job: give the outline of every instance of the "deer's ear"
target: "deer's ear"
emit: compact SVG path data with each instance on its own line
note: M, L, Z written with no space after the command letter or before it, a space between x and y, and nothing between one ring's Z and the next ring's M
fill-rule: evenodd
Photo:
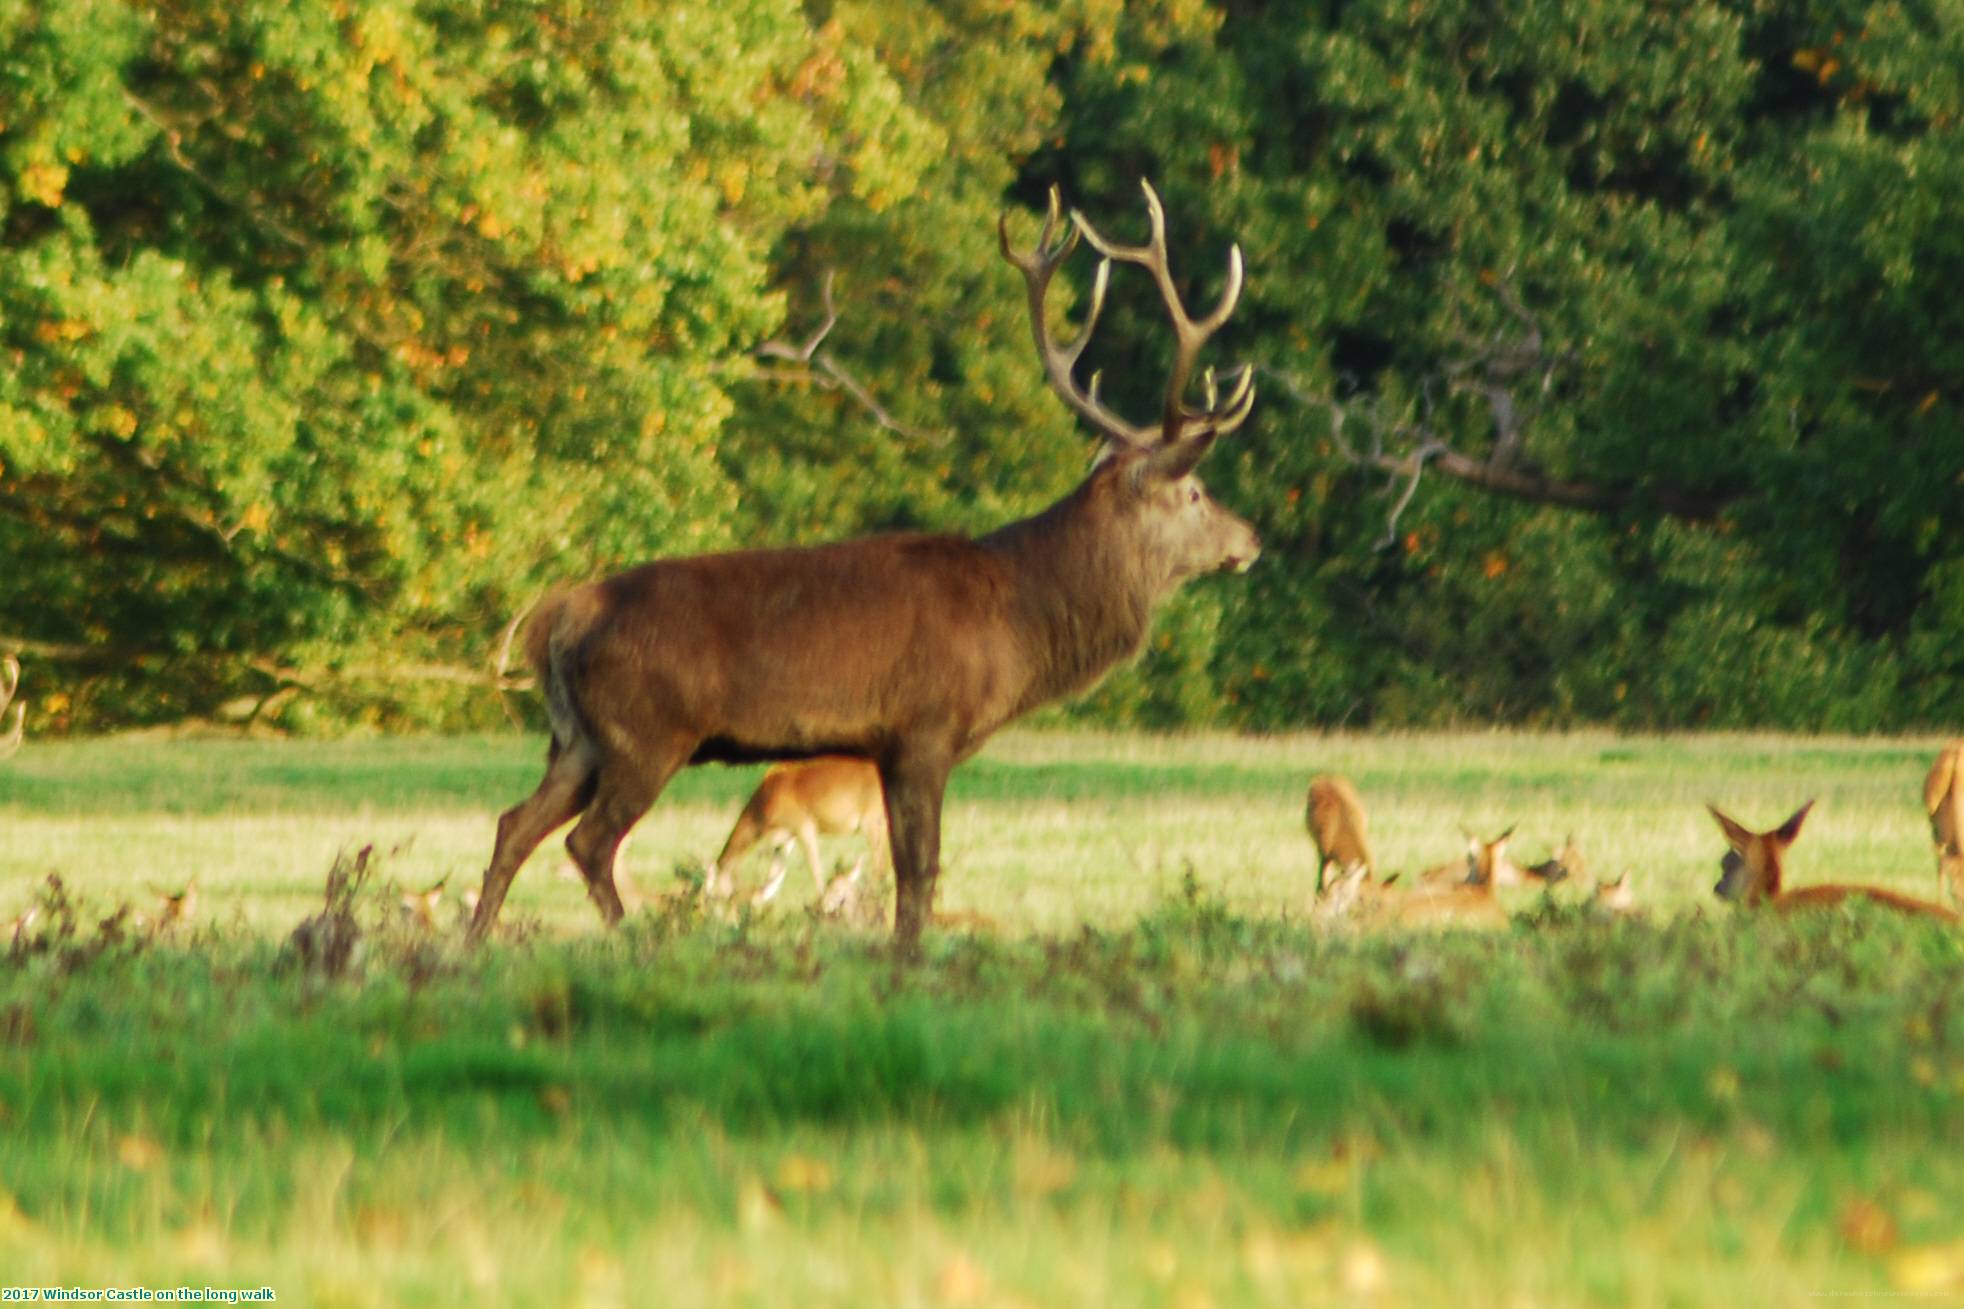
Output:
M1154 449L1148 457L1143 467L1149 475L1171 481L1187 476L1195 469L1211 448L1219 433L1210 426L1196 434Z
M1804 804L1784 823L1773 834L1783 845L1790 844L1797 838L1802 825L1814 802L1812 798Z
M1720 827L1730 845L1737 850L1744 850L1750 843L1754 834L1709 803L1707 807Z

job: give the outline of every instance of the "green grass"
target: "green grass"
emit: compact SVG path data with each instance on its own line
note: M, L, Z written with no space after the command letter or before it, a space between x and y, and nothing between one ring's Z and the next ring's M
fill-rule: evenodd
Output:
M1896 740L1490 735L1249 739L1012 735L956 777L941 902L993 917L995 935L936 934L919 965L896 967L878 937L815 921L792 906L731 922L645 911L607 936L549 848L521 875L507 914L524 930L476 956L398 920L382 885L364 901L365 947L348 975L328 978L281 957L337 851L377 842L380 882L475 881L496 813L535 781L537 743L504 738L297 745L112 741L31 747L0 772L0 913L19 913L51 871L87 903L74 928L0 964L0 1256L7 1285L272 1285L286 1303L1205 1305L1310 1303L1612 1305L1809 1303L1813 1297L1964 1290L1964 933L1863 911L1784 921L1738 917L1708 902L1720 847L1704 799L1764 826L1819 795L1790 871L1797 882L1850 875L1929 895L1932 859L1915 797L1933 743ZM1633 867L1648 918L1611 924L1525 894L1509 933L1370 936L1318 932L1304 916L1313 862L1299 825L1303 783L1323 768L1348 772L1364 792L1383 863L1407 869L1453 856L1461 823L1489 832L1517 820L1529 855L1574 832L1598 874ZM637 835L627 863L645 893L715 850L756 771L686 773ZM196 873L200 920L155 942L95 925L121 900L141 911Z

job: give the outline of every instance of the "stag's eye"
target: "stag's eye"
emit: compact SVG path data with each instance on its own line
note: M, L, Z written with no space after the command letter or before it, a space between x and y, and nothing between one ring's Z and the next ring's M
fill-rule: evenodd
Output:
M1202 498L1202 493L1198 487L1194 487L1189 489L1189 502L1195 504L1199 503Z

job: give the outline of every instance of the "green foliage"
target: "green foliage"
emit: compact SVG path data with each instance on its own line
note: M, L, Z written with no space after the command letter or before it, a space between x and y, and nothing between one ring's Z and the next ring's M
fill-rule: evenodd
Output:
M921 526L974 532L1040 507L1079 475L1089 450L1032 361L1018 280L994 253L996 214L1035 206L1049 183L1123 235L1138 231L1136 179L1161 187L1192 296L1212 294L1229 240L1248 254L1250 291L1218 354L1262 369L1257 418L1209 460L1209 482L1264 533L1259 569L1183 598L1145 661L1072 713L1121 723L1404 724L1479 721L1888 727L1951 721L1964 680L1964 224L1964 23L1953 6L1785 0L1538 0L1522 5L1065 0L610 5L366 1L134 7L93 1L0 9L0 643L52 656L31 669L37 730L257 711L290 729L496 718L483 673L502 625L545 585L655 555ZM1121 275L1091 360L1124 410L1155 408L1166 339L1150 290ZM1433 460L1389 527L1411 478L1347 458L1384 440L1392 462L1419 442L1588 491L1581 509L1478 489ZM758 357L762 343L800 344L824 319L828 286L840 319L810 365Z

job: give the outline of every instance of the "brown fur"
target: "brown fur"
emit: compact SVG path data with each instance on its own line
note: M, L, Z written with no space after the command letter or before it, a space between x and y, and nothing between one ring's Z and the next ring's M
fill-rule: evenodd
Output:
M659 561L555 594L541 604L524 641L545 695L552 732L546 775L532 796L503 815L469 935L479 941L491 930L516 871L546 834L577 816L566 844L605 923L624 913L612 872L619 843L682 766L846 755L875 764L884 793L896 885L895 938L906 949L931 918L946 778L1002 725L1044 703L1082 691L1143 645L1155 605L1196 574L1250 565L1260 549L1253 528L1211 500L1191 472L1219 436L1243 421L1252 395L1247 372L1220 406L1193 413L1183 386L1195 352L1233 307L1233 294L1199 326L1184 317L1167 276L1158 280L1180 337L1158 440L1134 439L1068 380L1076 352L1047 347L1041 293L1071 244L1051 239L1060 218L1055 207L1033 258L1005 252L1028 280L1038 347L1053 388L1116 442L1076 489L1041 513L977 539L925 534L888 535L807 548L755 550ZM1148 188L1159 271L1164 272L1163 218Z
M1784 888L1784 855L1798 835L1813 803L1811 799L1778 828L1754 833L1711 805L1707 806L1731 846L1731 853L1721 861L1722 877L1714 891L1722 898L1739 901L1748 907L1765 907L1787 911L1837 906L1857 898L1900 912L1957 922L1959 916L1944 906L1878 887L1842 884L1823 884L1789 891Z
M12 726L0 731L0 759L5 759L18 751L24 738L25 704L12 704L20 682L21 670L17 659L9 655L0 657L0 722L4 722L11 704Z
M1493 839L1487 842L1469 834L1466 858L1424 869L1417 877L1417 888L1424 894L1464 885L1510 887L1522 885L1527 879L1525 872L1511 860L1507 848L1515 828L1511 827Z
M1375 875L1374 858L1368 837L1366 812L1358 792L1348 779L1338 775L1319 775L1310 781L1307 793L1305 821L1319 858L1316 885L1319 893L1325 888L1327 875L1333 871L1340 873L1355 866L1362 866L1367 878Z
M1939 753L1926 778L1924 789L1924 805L1932 826L1932 836L1936 847L1939 894L1956 903L1964 901L1964 739L1950 744Z
M878 870L890 867L884 803L876 767L863 759L826 755L815 759L778 765L768 770L743 810L709 872L708 885L712 894L728 894L732 869L759 840L771 839L779 848L766 889L758 897L768 901L782 880L781 851L795 839L804 851L821 898L827 886L818 848L818 836L863 833Z

